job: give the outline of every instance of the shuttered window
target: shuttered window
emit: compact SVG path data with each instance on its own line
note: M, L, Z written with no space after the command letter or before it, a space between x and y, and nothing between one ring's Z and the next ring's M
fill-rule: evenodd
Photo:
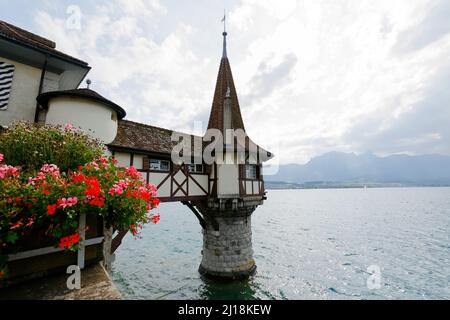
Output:
M3 62L0 61L0 112L1 110L5 110L8 108L8 104L10 96L11 89L14 71L15 69L14 65L13 65Z

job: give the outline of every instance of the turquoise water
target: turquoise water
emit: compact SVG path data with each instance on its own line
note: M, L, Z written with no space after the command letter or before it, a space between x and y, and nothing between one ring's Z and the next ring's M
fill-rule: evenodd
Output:
M128 235L118 252L113 267L113 279L125 298L132 299L450 299L450 188L399 188L393 189L299 190L268 191L269 200L254 213L253 221L254 256L258 266L258 273L249 280L235 283L223 283L202 279L197 271L201 258L202 239L200 226L194 215L182 204L162 204L159 209L162 218L158 226L148 226L143 232L143 239L135 240ZM370 290L366 282L371 274L367 271L370 266L377 266L381 271L379 286Z

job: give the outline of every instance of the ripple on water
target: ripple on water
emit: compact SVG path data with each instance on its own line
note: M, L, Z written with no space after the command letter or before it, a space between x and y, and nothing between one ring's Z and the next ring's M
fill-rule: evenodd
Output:
M225 284L204 279L199 276L198 267L201 260L202 240L201 229L197 220L180 204L162 204L160 210L162 219L159 225L146 227L143 231L143 240L134 241L132 237L125 238L122 246L117 252L113 268L113 280L127 299L384 299L450 299L450 289L447 284L450 267L448 232L450 225L450 188L410 188L403 189L333 190L310 190L270 191L265 205L258 208L252 218L255 259L258 266L257 274L249 280L232 284ZM383 286L381 290L368 290L366 283L368 276L367 268L373 265L380 266ZM274 211L278 217L273 218Z

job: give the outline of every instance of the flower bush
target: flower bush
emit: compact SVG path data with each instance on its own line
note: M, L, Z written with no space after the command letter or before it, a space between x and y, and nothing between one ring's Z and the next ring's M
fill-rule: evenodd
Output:
M151 222L156 224L160 219L159 214L149 213L159 205L155 187L144 182L139 172L133 167L123 169L117 167L116 159L99 156L96 144L92 145L89 139L81 133L75 133L72 127L59 128L51 127L34 127L20 124L10 131L37 130L44 137L51 137L60 142L61 136L67 145L75 146L79 149L73 154L82 154L81 158L89 161L74 167L80 160L66 158L69 154L68 150L61 151L66 155L60 156L57 150L45 152L44 158L51 157L62 160L65 169L37 158L37 162L43 164L38 170L34 170L35 164L27 159L24 166L20 166L20 157L16 156L11 164L8 157L12 148L4 148L5 144L0 143L0 152L8 151L0 154L0 257L5 252L9 252L14 249L14 244L23 236L35 230L45 230L45 235L54 240L55 246L76 251L80 237L78 233L79 214L96 215L102 216L107 224L117 230L129 230L138 238L141 227ZM22 150L20 139L13 148ZM6 133L7 139L17 135L10 132ZM54 145L58 143L50 139L49 144ZM2 272L2 261L0 261L0 272ZM0 135L0 142L4 137Z
M81 131L73 129L73 126L41 126L24 122L19 122L7 130L1 133L0 146L0 151L7 160L9 165L15 166L19 166L25 171L38 171L45 164L56 164L62 171L73 170L79 166L92 161L104 154L105 148L99 141L92 139Z

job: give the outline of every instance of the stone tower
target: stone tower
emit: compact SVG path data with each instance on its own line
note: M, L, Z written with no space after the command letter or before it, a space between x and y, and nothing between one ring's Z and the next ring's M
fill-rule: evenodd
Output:
M210 197L206 200L192 201L189 205L203 221L203 243L202 260L199 270L202 275L230 279L247 278L256 271L256 264L253 258L251 217L256 208L266 199L262 171L262 163L270 159L272 155L254 143L246 134L230 64L227 54L227 31L223 32L223 50L208 127L209 130L221 131L223 138L223 152L215 155L216 162L210 167Z

